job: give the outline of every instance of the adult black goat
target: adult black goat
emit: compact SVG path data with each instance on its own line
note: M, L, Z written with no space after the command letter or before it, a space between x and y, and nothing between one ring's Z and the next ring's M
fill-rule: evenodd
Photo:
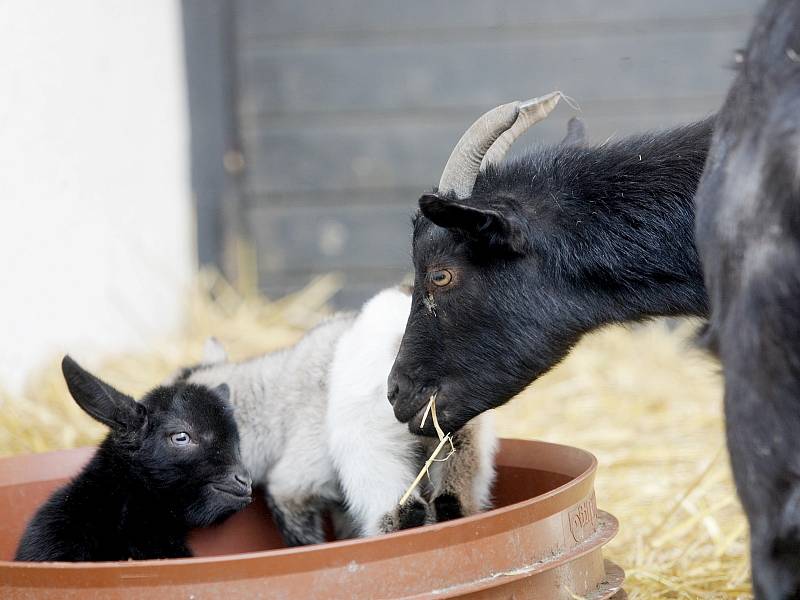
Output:
M637 136L595 146L565 144L536 147L521 158L501 164L504 153L526 128L545 117L558 101L558 92L531 101L504 105L486 113L466 132L451 155L435 193L423 195L414 225L413 250L415 277L412 307L400 350L389 379L389 398L397 418L417 430L430 395L436 390L439 422L445 430L455 431L480 412L503 404L562 359L583 334L610 322L633 321L657 315L706 315L708 304L693 240L694 214L692 201L706 157L712 130L712 119L668 131ZM424 432L434 434L430 423Z
M702 261L712 312L705 338L709 348L722 360L725 382L725 408L728 445L737 488L750 523L753 582L757 599L800 599L800 353L800 3L795 0L772 0L762 9L745 51L738 56L736 79L719 114L708 161L698 190L696 240Z

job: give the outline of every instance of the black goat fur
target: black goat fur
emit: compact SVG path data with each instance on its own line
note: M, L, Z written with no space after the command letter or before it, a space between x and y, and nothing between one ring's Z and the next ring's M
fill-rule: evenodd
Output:
M227 388L208 389L201 386L183 385L156 388L138 402L88 373L67 356L61 366L73 399L92 417L109 426L111 430L88 464L71 482L54 493L32 518L20 542L15 561L112 561L192 556L187 544L187 534L191 528L209 525L244 507L250 500L250 480L239 459L239 437L227 397ZM175 445L174 436L182 442L184 433L190 443Z
M583 334L608 323L636 321L659 315L707 315L707 300L693 239L694 223L693 199L710 143L713 118L690 125L591 146L567 144L534 147L522 157L489 169L478 178L471 197L461 200L435 193L423 195L413 229L413 256L415 275L412 309L401 346L389 380L389 397L397 417L416 431L432 391L437 391L437 412L444 430L455 431L480 412L503 404L560 361ZM444 287L436 286L431 274L447 270L453 279ZM432 426L426 425L425 433L433 435Z
M712 312L704 342L722 361L725 383L725 409L728 445L736 486L750 524L753 580L756 599L800 599L800 3L794 0L770 1L760 13L747 46L737 59L738 73L718 117L708 161L697 195L697 245L701 255Z

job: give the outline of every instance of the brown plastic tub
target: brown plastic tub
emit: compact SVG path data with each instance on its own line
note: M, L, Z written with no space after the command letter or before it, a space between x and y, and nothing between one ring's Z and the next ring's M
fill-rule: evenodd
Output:
M0 596L3 600L38 599L190 599L233 598L319 599L350 598L360 600L378 598L571 599L576 596L596 600L613 597L620 590L624 574L616 565L603 559L601 547L615 535L618 526L615 517L596 508L593 484L597 463L592 454L576 448L532 441L503 440L498 458L498 477L495 492L496 509L476 516L383 536L291 549L284 549L262 502L255 502L220 526L196 532L191 542L196 558L112 563L9 563L26 522L44 499L87 461L92 448L0 459Z

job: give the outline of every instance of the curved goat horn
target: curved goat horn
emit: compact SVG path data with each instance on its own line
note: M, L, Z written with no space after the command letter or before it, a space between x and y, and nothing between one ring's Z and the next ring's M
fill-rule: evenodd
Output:
M518 117L520 103L516 101L499 106L487 112L475 121L462 136L454 148L443 170L438 187L438 194L446 194L452 192L460 199L470 196L479 171L482 159L492 144L515 123Z
M558 90L542 96L518 103L519 113L513 125L500 135L484 155L481 165L481 170L486 169L488 165L500 163L514 142L519 137L533 125L547 117L550 112L554 109L562 95Z

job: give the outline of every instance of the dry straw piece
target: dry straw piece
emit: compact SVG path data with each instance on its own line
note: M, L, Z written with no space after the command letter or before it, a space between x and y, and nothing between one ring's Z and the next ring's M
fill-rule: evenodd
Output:
M429 414L431 415L432 421L439 440L438 444L414 480L399 501L400 506L405 503L427 473L429 477L429 469L434 462L443 462L448 460L456 450L450 433L445 435L438 422L435 403L436 397L436 392L431 397L421 420L420 429L423 429ZM448 442L450 445L450 452L442 459L437 458L439 454Z
M625 588L631 600L670 598L715 600L752 598L748 577L746 523L735 496L725 451L718 366L692 347L693 323L657 323L629 328L614 326L585 337L565 361L496 413L497 432L508 437L533 438L574 445L592 451L599 459L596 486L598 505L620 518L620 533L606 549L607 556L624 567L627 573ZM329 312L325 305L340 283L335 276L315 280L306 289L277 301L253 295L241 296L214 273L204 273L188 296L185 328L177 335L153 341L151 351L96 358L75 356L105 379L128 393L141 394L176 368L199 360L205 338L216 334L237 359L291 344ZM0 393L0 455L73 447L96 442L105 432L70 400L58 367L58 356L44 370L32 374L23 394Z

